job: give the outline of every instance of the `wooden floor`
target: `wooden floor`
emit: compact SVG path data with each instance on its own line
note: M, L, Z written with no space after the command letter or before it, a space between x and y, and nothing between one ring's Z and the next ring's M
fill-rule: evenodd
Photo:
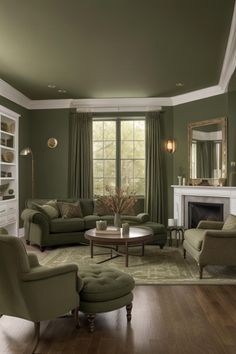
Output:
M210 354L236 353L236 286L151 286L136 286L134 293L133 319L129 325L126 321L126 310L122 309L97 316L95 332L91 335L87 330L87 322L85 316L80 313L81 329L75 330L73 318L61 318L42 323L41 330L41 338L35 353L50 354L57 354L61 353L72 354L178 354ZM0 354L30 353L31 341L33 334L33 323L20 319L3 316L0 320Z

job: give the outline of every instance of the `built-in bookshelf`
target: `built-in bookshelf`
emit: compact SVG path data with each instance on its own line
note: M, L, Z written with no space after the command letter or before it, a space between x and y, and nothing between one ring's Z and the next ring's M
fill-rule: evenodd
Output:
M18 218L19 220L18 201L18 123L19 115L16 113L0 105L0 176L0 233L3 233L11 235L18 236Z

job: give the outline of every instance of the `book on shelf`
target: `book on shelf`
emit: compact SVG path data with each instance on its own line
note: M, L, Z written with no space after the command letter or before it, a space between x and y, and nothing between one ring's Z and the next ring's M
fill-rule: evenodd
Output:
M109 227L105 230L96 230L96 234L102 234L100 235L104 234L102 235L108 234L106 235L110 234L114 234L119 235L121 233L121 229L117 229L116 227Z

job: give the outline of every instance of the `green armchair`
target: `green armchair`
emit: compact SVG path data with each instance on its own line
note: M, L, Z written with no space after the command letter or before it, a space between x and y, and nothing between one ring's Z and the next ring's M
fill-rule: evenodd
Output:
M33 345L33 353L38 343L40 331L40 321L51 319L69 312L70 311L74 312L76 323L78 325L79 292L82 287L82 280L77 276L78 269L77 265L71 264L51 268L40 265L35 254L26 252L24 245L20 239L13 236L0 235L0 309L0 317L4 315L17 317L28 320L33 321L35 325L35 335Z
M185 231L183 246L184 252L184 258L186 257L186 253L191 255L197 262L199 266L199 277L202 278L203 272L203 268L207 265L213 265L236 266L236 216L232 215L229 215L225 222L215 221L200 221L196 229L190 229Z

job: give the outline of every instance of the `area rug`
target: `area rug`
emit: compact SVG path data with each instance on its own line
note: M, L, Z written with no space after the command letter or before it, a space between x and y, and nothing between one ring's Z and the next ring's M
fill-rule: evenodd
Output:
M97 266L108 268L114 268L125 272L134 277L136 284L226 284L236 284L236 267L208 266L204 268L203 279L199 279L198 267L195 261L189 256L185 259L183 257L183 251L181 247L166 247L161 250L158 246L152 245L145 245L145 254L143 257L139 256L141 252L140 247L136 247L130 248L129 267L125 267L125 258L121 257L115 258ZM97 255L95 254L107 252L110 250L99 247L94 247L95 258L91 259L89 246L83 245L78 245L69 247L59 247L55 249L47 250L41 254L36 247L30 247L30 251L36 250L37 255L42 265L52 266L70 263L76 263L81 270L88 265L94 265L108 257L110 255Z

